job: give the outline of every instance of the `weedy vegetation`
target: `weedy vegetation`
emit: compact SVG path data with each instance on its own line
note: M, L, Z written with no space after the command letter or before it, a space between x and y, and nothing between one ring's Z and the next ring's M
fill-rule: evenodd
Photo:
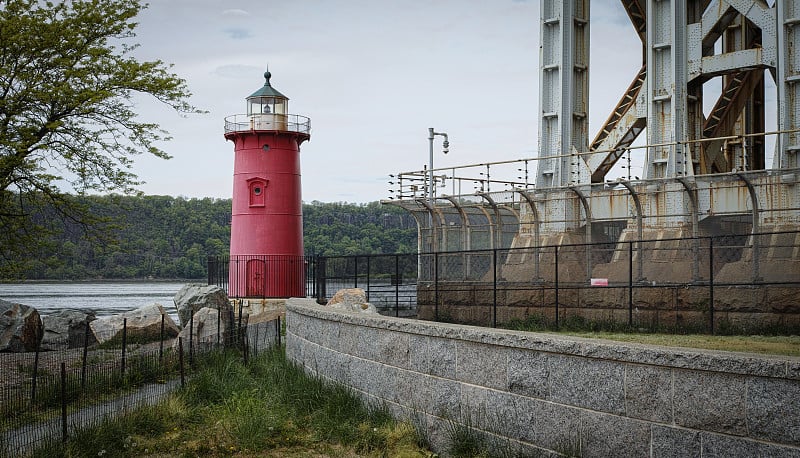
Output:
M260 353L245 364L238 352L221 352L208 356L201 369L178 391L156 406L144 407L93 428L80 431L65 444L50 444L34 453L38 457L121 456L354 456L430 457L436 456L427 449L412 423L396 421L386 407L365 405L354 393L345 387L313 377L286 359L282 347Z

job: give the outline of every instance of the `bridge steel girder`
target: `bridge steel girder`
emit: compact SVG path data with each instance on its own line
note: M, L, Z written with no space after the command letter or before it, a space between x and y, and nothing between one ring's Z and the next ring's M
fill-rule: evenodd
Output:
M777 47L779 55L784 57L777 60L776 82L778 95L778 129L783 133L779 134L772 168L790 169L800 167L800 132L793 131L800 128L800 0L779 0L776 4L777 25L779 29L777 33Z
M534 266L534 279L540 279L540 270L539 247L541 243L540 236L540 229L542 221L537 207L534 198L523 189L516 190L528 204L534 220L533 254Z
M692 277L693 281L697 281L700 277L699 270L699 241L698 237L699 233L699 202L696 183L690 181L685 177L678 177L675 180L682 185L686 193L690 203L690 213L692 237L693 237L692 244L693 259L692 268Z
M470 224L467 216L465 213L463 207L459 203L457 198L453 196L445 196L441 198L449 201L457 211L461 217L462 223L462 245L461 249L465 251L469 249L471 245L470 242Z
M753 260L752 265L752 279L754 283L761 280L759 272L760 270L759 262L760 256L760 236L758 235L760 231L760 227L759 223L760 219L760 215L758 197L757 193L751 181L745 174L737 173L736 175L744 182L748 191L751 200L752 212L751 234L752 240L752 256Z
M592 210L587 198L579 188L575 186L569 186L569 189L576 194L583 207L585 215L585 243L587 244L586 249L586 259L587 277L591 277L592 268L591 257L592 229Z
M632 185L627 181L620 181L618 182L628 190L634 202L636 211L637 231L637 250L638 256L636 281L641 281L644 279L643 268L643 247L642 243L643 237L643 214L641 202L638 194Z
M438 234L443 226L444 223L441 216L426 198L420 198L415 199L416 202L426 208L430 216L430 223L428 226L431 233L430 239L431 241L430 251L431 253L439 251L440 248L439 243L439 238ZM437 231L437 225L439 229Z
M650 179L680 176L685 174L686 153L684 149L687 136L687 73L686 45L687 23L686 0L646 0L647 8L647 31L646 54L648 73L646 88L648 110L647 121L647 142L649 146L647 150L644 167L644 179Z
M418 200L410 200L400 200L382 201L381 204L396 206L405 210L411 214L417 224L418 245L416 250L420 253L430 250L424 250L425 230L432 230L429 226L430 220L430 212L425 204L420 204ZM428 217L423 218L423 214Z
M589 0L540 0L540 60L539 77L540 84L539 111L539 162L536 181L537 187L557 187L579 182L588 177L588 172L577 156L569 156L575 152L584 152L588 150L589 40Z
M502 248L502 240L503 226L502 215L498 206L494 199L487 193L483 192L480 192L475 194L487 201L489 205L493 210L494 215L493 222L490 226L490 230L492 231L491 240L492 244L491 249Z

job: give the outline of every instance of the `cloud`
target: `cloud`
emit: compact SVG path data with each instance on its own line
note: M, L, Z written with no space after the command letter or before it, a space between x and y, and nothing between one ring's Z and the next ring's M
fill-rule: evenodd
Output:
M252 33L247 29L238 27L224 28L224 32L231 38L235 40L243 40L248 39L253 37Z
M241 17L250 16L251 14L247 11L240 9L230 9L222 11L223 16L235 16Z

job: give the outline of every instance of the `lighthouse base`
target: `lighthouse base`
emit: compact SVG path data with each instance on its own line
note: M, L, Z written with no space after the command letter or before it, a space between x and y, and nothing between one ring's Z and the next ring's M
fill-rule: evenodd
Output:
M229 289L228 294L230 298L273 298L306 297L306 274L307 262L304 256L281 256L277 255L263 256L254 255L250 256L231 256L229 263Z

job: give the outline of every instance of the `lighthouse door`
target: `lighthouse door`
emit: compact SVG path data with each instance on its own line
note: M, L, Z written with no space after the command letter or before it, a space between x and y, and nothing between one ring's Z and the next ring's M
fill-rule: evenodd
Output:
M246 293L247 297L265 297L266 273L266 265L264 260L260 259L252 259L247 261L247 278Z

